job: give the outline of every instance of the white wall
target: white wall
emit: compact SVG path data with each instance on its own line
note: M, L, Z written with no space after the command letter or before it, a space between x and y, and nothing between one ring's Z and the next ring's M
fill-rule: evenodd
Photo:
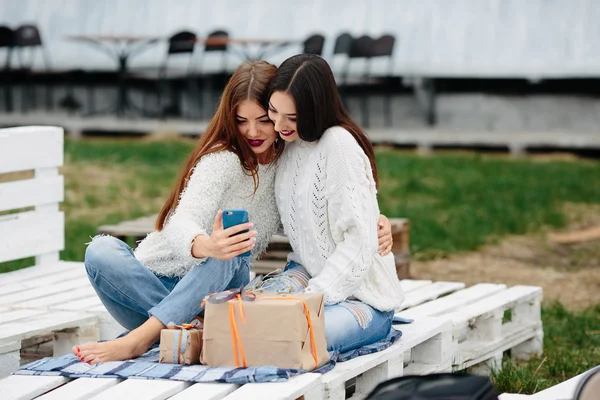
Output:
M376 35L391 33L397 36L394 65L395 73L403 75L517 77L530 78L600 76L600 0L285 0L0 0L0 23L14 27L22 23L35 22L39 25L50 52L53 66L57 68L74 68L115 69L114 61L88 44L72 42L66 38L71 34L121 34L166 36L183 28L191 29L202 35L220 27L229 30L232 37L250 37L302 39L315 31L326 35L326 57L330 52L336 35L344 31L359 35L365 33ZM155 47L132 60L132 66L155 65L163 59L164 47ZM269 60L277 63L300 49L297 45ZM206 65L217 66L217 57L212 57ZM239 61L234 55L230 60L232 69ZM4 53L0 51L0 63L4 58Z

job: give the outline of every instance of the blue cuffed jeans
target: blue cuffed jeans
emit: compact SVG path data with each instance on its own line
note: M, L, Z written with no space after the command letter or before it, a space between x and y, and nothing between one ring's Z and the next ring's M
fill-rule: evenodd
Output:
M378 341L386 337L390 332L392 327L393 311L386 312L380 311L360 301L354 300L346 300L337 304L324 307L325 334L328 347L328 351L335 351L346 352ZM307 286L311 276L303 266L290 260L283 272L265 281L262 287L264 291L277 292L299 292Z
M92 285L110 314L124 327L131 330L141 325L152 315L166 326L171 323L178 324L189 322L202 311L201 304L205 296L212 293L246 285L249 281L249 257L238 257L225 261L209 258L204 262L195 266L183 277L171 277L157 276L140 262L135 256L131 247L119 239L109 236L96 236L85 250L85 267Z

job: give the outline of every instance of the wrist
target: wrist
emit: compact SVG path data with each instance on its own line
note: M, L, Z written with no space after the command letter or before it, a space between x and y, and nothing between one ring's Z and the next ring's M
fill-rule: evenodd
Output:
M210 257L211 252L210 247L210 238L204 235L199 234L192 240L192 244L191 253L194 258L206 258Z

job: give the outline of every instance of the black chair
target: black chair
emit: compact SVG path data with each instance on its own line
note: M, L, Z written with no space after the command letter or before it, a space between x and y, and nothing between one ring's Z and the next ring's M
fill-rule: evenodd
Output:
M7 112L12 112L12 90L11 67L11 59L14 42L14 32L11 28L4 26L0 26L0 49L5 49L6 57L4 62L0 69L0 79L1 83L0 87L4 92L4 105Z
M368 128L369 124L368 92L374 90L380 91L383 90L385 94L384 101L384 118L387 126L392 126L390 82L393 72L393 60L392 56L395 43L395 38L390 35L385 35L376 40L366 35L364 35L351 42L348 54L348 68L351 60L356 59L362 59L364 66L362 75L358 77L357 82L366 93L361 96L361 110L363 125ZM387 57L389 58L387 73L382 76L372 77L371 64L372 58ZM348 82L348 70L346 72L346 82Z
M314 54L321 56L323 53L325 38L323 35L317 34L313 34L306 39L303 43L303 53L307 53Z
M42 41L41 35L39 29L34 25L22 25L14 31L14 50L17 54L17 59L19 63L19 73L23 76L25 83L22 98L22 105L23 111L27 111L28 107L27 100L30 99L34 109L36 104L35 90L31 82L35 74L33 69L37 52L41 51L46 74L50 71L50 63L48 55ZM46 92L46 104L47 108L52 108L52 88L48 84Z
M181 94L174 88L177 82L184 82L184 89L189 89L195 99L201 97L197 95L199 91L195 79L193 68L193 57L197 42L197 35L189 31L181 31L171 36L168 40L168 49L164 60L159 71L159 85L161 89L159 97L159 111L162 117L169 115L177 116L182 115L181 102ZM174 71L169 69L169 61L174 56L183 56L188 56L188 61L185 71ZM167 92L170 99L170 104L165 107L164 99Z

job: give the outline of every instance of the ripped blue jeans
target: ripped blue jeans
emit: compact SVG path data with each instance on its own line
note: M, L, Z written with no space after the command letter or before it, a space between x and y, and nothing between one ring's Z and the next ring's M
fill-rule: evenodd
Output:
M385 312L379 311L360 301L354 300L347 300L337 304L324 307L325 336L329 351L335 351L346 352L378 341L386 337L390 333L394 311ZM286 266L284 272L265 281L262 287L264 291L275 292L299 292L307 286L311 276L303 266L290 260Z

